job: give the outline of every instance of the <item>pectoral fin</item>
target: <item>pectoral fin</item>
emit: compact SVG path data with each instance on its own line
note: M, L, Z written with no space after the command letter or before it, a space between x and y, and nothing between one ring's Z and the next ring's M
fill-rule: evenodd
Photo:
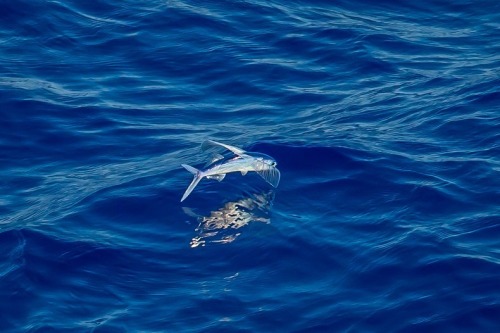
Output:
M244 176L249 172L246 170L242 170L241 172L242 176Z
M207 140L203 142L201 147L203 151L205 151L218 146L218 147L222 147L232 152L237 155L241 155L245 154L245 151L239 148L229 145L221 143L211 140Z
M206 168L211 165L220 160L224 159L224 156L220 154L212 154L208 162L205 164L205 168Z
M209 179L214 179L219 181L219 182L223 180L225 178L226 174L215 174L217 175L212 175L205 177Z
M277 187L279 183L280 179L280 173L278 169L276 167L267 165L266 164L259 161L257 162L256 162L254 166L256 171L263 179L274 187Z

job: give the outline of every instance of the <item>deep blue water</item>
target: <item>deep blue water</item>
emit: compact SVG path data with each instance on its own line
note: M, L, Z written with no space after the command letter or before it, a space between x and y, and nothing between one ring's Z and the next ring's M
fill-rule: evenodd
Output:
M498 332L500 323L500 2L496 1L291 1L102 1L19 1L2 1L0 23L0 332ZM178 202L193 177L180 166L181 162L202 168L206 159L198 147L208 138L272 156L278 161L282 181L275 191L256 175L229 174L222 182L203 180L186 201Z

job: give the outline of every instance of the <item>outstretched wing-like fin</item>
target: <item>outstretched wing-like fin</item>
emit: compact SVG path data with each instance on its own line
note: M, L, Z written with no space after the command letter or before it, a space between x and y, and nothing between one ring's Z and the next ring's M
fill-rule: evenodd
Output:
M202 143L201 149L204 151L211 149L215 147L222 147L232 152L237 155L242 155L246 153L245 150L229 145L221 143L211 140L207 140Z
M279 183L280 179L280 173L278 169L274 166L271 166L259 161L257 165L255 166L255 170L263 179L274 187L277 187Z
M205 168L206 168L211 165L225 158L224 157L224 156L216 153L211 155L209 161L205 164Z

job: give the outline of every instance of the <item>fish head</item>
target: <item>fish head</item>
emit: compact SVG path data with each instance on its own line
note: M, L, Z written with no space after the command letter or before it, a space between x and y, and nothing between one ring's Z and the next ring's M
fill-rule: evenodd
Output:
M258 153L250 152L252 153L247 152L248 155L255 159L263 165L261 166L268 167L275 167L277 166L277 162L275 159L268 155L262 153Z
M280 179L280 173L276 166L277 166L277 162L271 157L265 154L259 153L253 153L249 154L253 160L252 166L254 171L258 173L262 178L274 187L278 186Z

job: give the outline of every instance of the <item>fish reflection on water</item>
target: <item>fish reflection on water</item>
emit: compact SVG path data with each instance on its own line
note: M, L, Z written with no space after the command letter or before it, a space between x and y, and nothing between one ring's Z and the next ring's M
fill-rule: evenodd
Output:
M196 214L189 208L183 207L184 212L188 215L197 218L199 224L196 229L197 235L191 240L190 245L192 248L200 246L204 246L208 243L229 243L235 240L241 233L239 229L245 226L251 222L257 222L270 223L270 211L274 197L274 191L272 190L262 193L256 193L237 201L225 203L221 208L213 211L207 216L200 216Z

